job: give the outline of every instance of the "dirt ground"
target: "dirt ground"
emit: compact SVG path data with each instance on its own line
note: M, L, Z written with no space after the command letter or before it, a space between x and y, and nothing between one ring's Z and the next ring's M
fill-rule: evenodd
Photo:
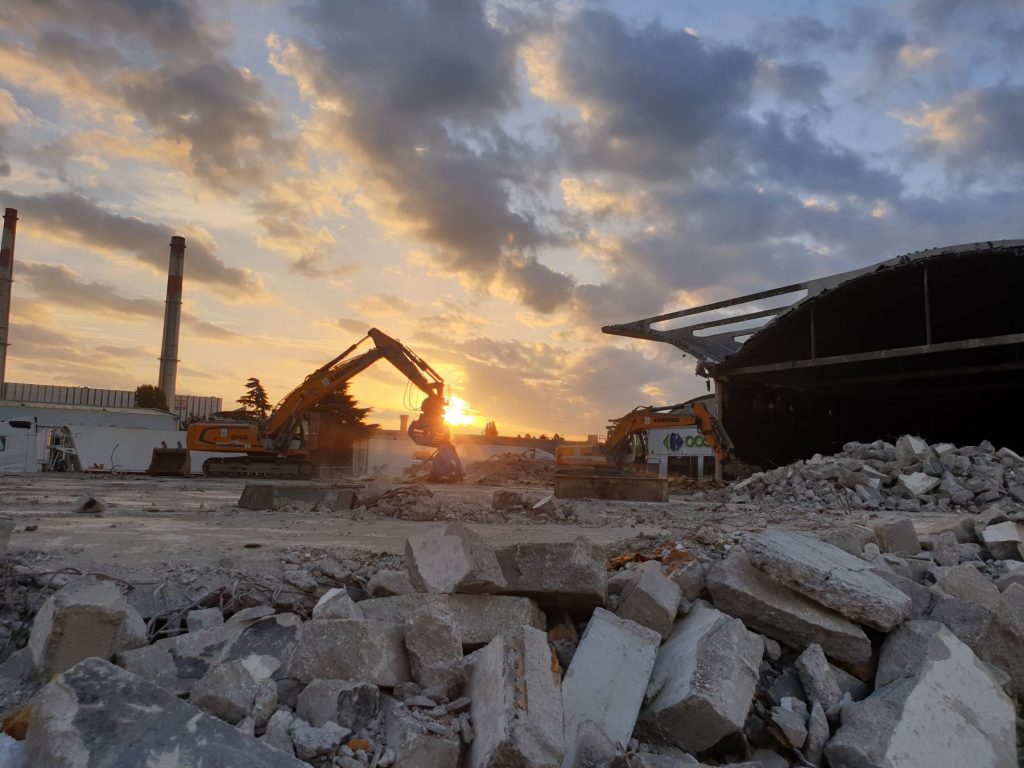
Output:
M9 548L46 562L46 569L75 568L134 580L183 566L268 571L278 568L287 552L307 548L342 556L377 553L401 554L406 538L446 522L420 522L335 512L255 511L237 507L245 479L155 478L139 475L42 474L0 477L0 513L16 520ZM498 545L521 542L571 540L580 535L613 547L635 539L689 541L720 547L739 532L775 527L799 530L824 530L851 522L868 523L877 516L863 511L771 508L749 504L728 504L687 493L664 503L558 500L557 505L572 515L564 522L510 521L472 525L474 529ZM431 487L438 499L473 503L488 508L494 487L466 485ZM104 499L108 510L100 515L71 513L75 500L87 493ZM942 519L917 517L915 523L922 534ZM522 489L537 494L537 487Z

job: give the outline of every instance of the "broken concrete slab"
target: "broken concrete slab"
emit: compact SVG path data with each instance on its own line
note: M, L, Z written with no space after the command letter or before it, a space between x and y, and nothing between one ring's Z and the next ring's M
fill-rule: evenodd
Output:
M429 730L424 722L416 718L401 703L395 702L386 709L385 725L387 746L395 752L395 765L404 768L458 768L461 756L461 744L459 738L453 733L446 733Z
M314 680L300 692L297 702L296 714L314 726L320 726L327 722L334 722L357 733L367 726L376 717L379 710L381 697L379 688L373 684L339 680Z
M773 582L751 564L743 549L735 546L726 559L715 564L708 573L708 588L717 608L742 620L750 627L799 651L813 643L820 644L828 657L845 663L860 664L869 661L872 652L870 642L862 629L838 614L797 592Z
M124 765L153 766L215 765L219 768L302 768L304 764L244 735L231 725L206 714L167 691L101 659L90 658L72 667L42 689L32 700L32 715L26 741L29 765L51 768L81 768Z
M671 632L679 607L682 596L679 586L662 573L658 565L653 568L643 568L636 580L631 583L623 593L616 612L620 617L634 621L657 632L664 638Z
M423 687L440 686L445 690L454 692L464 679L462 640L458 625L451 613L438 605L427 605L418 609L408 617L405 626L405 643L409 661L410 673L414 681Z
M977 605L981 605L993 612L997 611L1000 605L1000 593L997 587L974 567L967 564L962 564L947 569L936 581L934 589L943 593Z
M797 591L834 610L849 619L883 631L888 631L905 619L911 611L911 599L871 571L871 564L819 539L795 533L780 531L769 531L744 537L743 546L754 566L765 572L774 580Z
M308 724L298 717L293 720L289 730L294 750L296 756L308 762L317 758L333 755L341 746L345 738L350 734L350 730L330 721L318 727Z
M677 622L671 634L659 650L650 681L647 697L650 701L642 716L645 727L660 738L689 752L698 752L708 749L730 734L741 731L753 697L764 647L759 637L745 628L742 621L729 616L699 600L687 615Z
M851 524L826 532L821 538L825 541L838 547L852 555L859 557L868 543L878 544L875 533L870 527Z
M887 637L882 647L874 694L843 712L843 724L823 750L832 768L862 768L866 766L897 766L901 768L965 765L980 768L1012 768L1017 765L1014 705L985 666L968 647L942 625L928 621L908 622Z
M980 533L980 538L993 557L1000 560L1020 560L1024 558L1024 524L1013 521L1006 521L986 526Z
M945 567L951 567L959 564L961 559L961 546L956 537L955 533L951 531L944 531L935 538L932 547L932 558L937 565Z
M253 655L217 665L208 671L194 686L189 697L190 703L208 713L231 724L236 724L244 718L251 716L262 727L277 708L277 688L271 677L280 666L280 660L271 656Z
M503 592L507 594L527 596L537 600L542 606L564 608L579 614L584 614L593 608L603 605L607 595L607 563L603 548L584 537L579 537L572 542L518 544L498 549L496 555L507 585Z
M257 510L271 510L278 509L290 504L313 505L341 510L352 509L356 492L351 488L337 488L326 486L291 482L278 484L264 483L246 483L238 502L239 507Z
M473 647L486 644L504 631L522 625L530 626L540 629L546 629L546 616L534 601L526 597L482 595L438 595L416 594L361 601L358 605L366 619L403 624L408 615L422 606L429 605L439 606L451 613L459 627L464 647Z
M818 701L813 701L810 711L807 726L807 739L805 743L805 758L814 765L820 765L824 747L830 737L830 729L825 710Z
M413 586L406 572L387 570L379 570L372 575L366 587L368 593L373 597L377 598L413 594L418 592Z
M411 680L404 640L404 629L402 625L370 620L324 620L314 619L301 624L293 652L284 664L282 676L308 683L315 679L339 679L372 683L380 686L391 687Z
M919 618L923 616L929 611L932 600L932 594L928 587L896 573L884 564L875 561L873 570L877 575L902 592L911 599L911 610L908 618Z
M587 625L562 684L564 719L565 755L563 766L575 766L576 753L585 734L583 726L588 723L613 747L628 744L641 706L661 639L659 634L634 622L622 619L598 607ZM614 751L606 757L614 758Z
M139 613L130 606L114 582L87 577L72 581L52 595L44 602L34 619L28 644L33 662L44 679L63 672L82 660L93 656L109 660L115 653L145 645L147 638L146 627Z
M706 585L707 565L695 560L683 564L670 574L670 578L680 588L682 596L689 602L693 602L699 599Z
M842 697L842 692L820 645L812 644L797 658L795 665L802 685L808 696L808 701L818 701L827 711L837 705Z
M200 609L189 611L186 615L186 625L189 632L194 632L218 627L224 625L224 619L222 611L218 608L212 608Z
M922 498L927 496L933 491L940 486L942 480L938 477L934 477L923 472L915 472L908 474L900 474L898 477L898 487L906 493L908 497Z
M72 508L72 513L77 514L95 514L100 515L108 508L103 499L92 495L83 495L77 499Z
M322 595L312 610L312 619L360 619L364 618L362 610L352 599L346 589L342 588L332 588Z
M773 707L770 714L771 720L780 730L788 743L796 749L802 748L808 736L807 722L808 716L805 705L800 700L786 697L781 704ZM794 702L799 702L801 710L794 706Z
M411 582L417 591L444 594L453 593L486 594L499 592L506 586L505 579L491 546L478 534L460 523L453 523L441 529L407 539L405 547L405 554Z
M297 640L302 620L297 614L283 613L273 615L247 622L232 643L225 650L220 658L222 662L245 658L252 655L265 655L280 659L284 659L288 657Z
M561 764L564 752L563 713L560 676L557 669L553 669L551 655L545 633L532 627L519 627L496 639L467 658L469 673L466 689L476 736L468 751L467 768L489 768L493 766L518 766L522 768L556 768Z
M872 528L881 552L886 553L896 553L915 554L921 551L921 545L912 522L906 518L876 523Z

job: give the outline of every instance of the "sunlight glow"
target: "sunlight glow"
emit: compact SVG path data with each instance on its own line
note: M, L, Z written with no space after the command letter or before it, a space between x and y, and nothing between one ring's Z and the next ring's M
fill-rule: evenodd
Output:
M448 399L445 411L444 421L448 424L454 426L467 426L473 424L476 418L467 402L458 396L453 396Z

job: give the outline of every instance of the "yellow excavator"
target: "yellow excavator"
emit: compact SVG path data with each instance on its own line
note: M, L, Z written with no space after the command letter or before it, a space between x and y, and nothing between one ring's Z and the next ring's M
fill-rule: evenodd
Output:
M316 465L309 460L308 429L304 416L314 406L328 396L338 391L351 379L381 359L386 359L427 396L421 406L421 414L408 428L409 437L418 445L444 449L449 455L455 451L450 442L450 432L444 421L444 381L429 364L400 342L375 328L371 328L364 337L336 357L307 376L303 382L284 397L265 420L240 421L237 417L192 424L187 428L187 449L162 448L154 450L149 474L168 474L160 470L165 467L175 469L170 474L181 474L179 468L190 466L188 451L238 453L238 456L208 458L203 465L203 475L220 477L311 478L316 474ZM356 349L367 339L373 340L374 348L353 356Z
M648 472L646 432L651 429L666 428L697 427L706 444L714 453L717 462L724 467L732 458L731 444L725 432L703 402L697 401L667 406L640 406L619 418L611 420L605 444L561 445L556 448L556 464L559 468L596 470L609 475Z

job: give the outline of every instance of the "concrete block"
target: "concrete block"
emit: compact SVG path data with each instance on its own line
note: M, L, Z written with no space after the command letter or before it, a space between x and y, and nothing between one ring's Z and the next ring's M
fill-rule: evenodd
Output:
M926 586L896 573L883 565L876 565L874 571L877 575L902 592L911 599L911 610L908 618L919 618L923 616L929 611L932 600L932 593Z
M193 632L216 628L224 624L224 618L220 608L208 608L189 611L186 615L186 624L189 632Z
M413 594L417 591L413 586L408 575L404 572L388 570L380 570L373 574L367 584L367 592L373 597L377 598Z
M887 632L900 623L910 614L911 599L871 571L871 564L823 541L804 535L781 531L768 531L745 537L743 547L753 564L777 582L789 587L832 609L851 620Z
M243 659L252 655L264 655L283 660L289 656L296 643L302 621L300 617L291 613L281 613L247 622L233 642L225 650L220 658L221 662Z
M902 464L908 464L920 461L933 453L931 448L927 442L920 437L909 435L903 435L897 441L895 445L895 451L897 460Z
M726 559L713 565L708 575L708 588L717 608L742 620L750 627L794 649L801 650L811 643L819 643L828 657L845 663L858 664L866 662L871 658L871 643L861 628L838 614L797 592L776 583L751 564L745 552L739 547L734 547Z
M296 714L301 718L314 726L321 726L327 722L334 722L358 733L376 717L380 707L380 689L372 684L338 680L314 680L306 686L298 696Z
M296 716L288 709L280 708L273 714L267 724L265 733L259 737L259 741L274 749L284 753L289 757L294 757L294 749L291 736L291 728Z
M28 645L35 665L45 679L61 673L83 660L93 656L108 660L117 652L142 646L146 643L146 627L139 613L131 607L113 582L86 577L72 581L52 595L43 603L33 622Z
M178 695L188 694L209 669L219 663L227 650L234 642L245 626L238 622L228 622L222 626L162 639L151 645L120 652L115 657L116 663L127 670Z
M865 526L849 524L832 530L822 536L823 540L840 548L852 555L859 557L863 551L865 546L870 543L879 544L876 538L875 531Z
M459 627L464 647L472 648L486 644L506 630L522 625L546 630L546 617L534 601L525 597L481 595L438 595L417 594L361 601L358 605L367 619L403 624L410 613L425 605L437 605L451 613Z
M820 765L824 747L830 736L830 729L825 710L818 701L813 701L810 711L807 726L807 739L805 745L805 758L814 765Z
M370 620L317 620L306 621L301 625L293 652L285 664L283 676L308 683L315 679L339 679L372 683L380 686L391 687L411 680L404 642L404 629L402 625Z
M408 539L405 546L405 554L411 582L417 591L436 593L497 593L506 586L505 579L491 546L478 534L460 523L453 523L441 529Z
M818 701L827 711L837 705L842 697L842 692L832 672L831 667L824 654L820 645L812 643L797 659L795 665L802 685L810 702Z
M889 766L903 768L969 765L976 768L1012 768L1017 765L1014 705L990 673L969 648L943 626L929 621L910 621L895 631L883 642L874 694L844 711L843 724L824 749L825 756L832 768L862 768L866 766Z
M6 553L9 543L10 536L15 527L15 523L14 519L6 516L0 516L0 554Z
M395 765L401 768L458 768L461 755L461 740L453 733L440 733L429 730L423 722L417 719L400 704L396 703L386 709L385 727L386 731L386 742L395 755Z
M296 756L308 762L317 758L329 756L336 752L350 733L349 729L332 722L327 722L322 726L316 727L304 722L301 718L297 718L291 723L290 734Z
M440 686L445 690L454 692L462 682L464 677L461 633L457 623L451 613L437 605L428 605L420 608L410 615L405 624L405 643L409 659L410 673L414 681L423 687Z
M958 565L961 559L961 553L960 544L957 540L955 533L951 531L944 531L937 536L932 547L932 558L937 565L945 567L950 567Z
M604 604L607 594L607 563L603 548L583 537L579 537L573 542L517 544L499 549L496 554L507 585L505 593L535 598L543 607L564 608L579 615Z
M620 618L632 620L657 632L664 638L671 632L679 607L682 595L679 586L664 575L659 567L643 569L639 576L623 594L616 611Z
M348 488L333 488L326 486L291 482L282 484L260 483L246 483L238 502L239 507L259 510L278 509L289 504L317 505L319 507L328 507L337 510L351 509L355 498L355 490Z
M682 596L689 602L693 602L699 599L706 585L707 565L695 560L679 566L670 576L671 580L680 588Z
M362 610L352 599L345 588L332 588L322 595L312 610L312 619L360 619L364 618Z
M1021 560L1024 549L1024 524L1013 521L1006 521L986 526L980 533L981 540L991 553L994 558L1002 560Z
M470 709L476 736L468 751L467 768L490 768L494 766L515 766L519 768L556 768L561 764L564 751L563 714L560 676L553 664L545 633L532 627L520 627L495 639L468 658L469 670L466 693L471 702Z
M915 554L921 551L920 543L912 522L906 518L896 520L876 523L872 528L881 552L886 553L898 553Z
M802 748L808 737L807 721L808 715L805 704L798 699L786 698L781 705L774 706L771 710L770 716L772 721L780 730L788 743L796 749ZM798 702L799 708L793 705Z
M184 766L215 765L219 768L302 768L304 764L245 735L229 724L208 715L171 693L101 659L90 658L69 669L40 691L32 700L32 718L26 741L29 765L50 768L87 768L103 766Z
M906 492L909 496L918 498L926 496L931 493L939 487L941 483L941 478L931 476L923 472L915 472L908 474L900 474L898 478L898 486Z
M563 681L562 694L564 713L565 756L562 766L573 766L585 732L583 726L588 723L613 747L628 744L641 706L662 637L653 631L599 608L594 611ZM607 758L614 758L614 750Z
M699 600L687 615L678 621L671 634L659 650L646 697L651 701L642 714L645 727L660 738L689 752L699 752L710 748L724 737L742 730L753 697L764 647L759 637L746 629L740 620L731 618Z
M996 611L1000 604L1000 593L996 585L983 575L973 566L966 564L962 564L947 569L937 580L934 588L943 593L971 603L983 606L990 611Z
M263 726L277 708L277 688L271 677L281 665L277 657L253 655L245 658L224 663L210 669L194 686L189 698L190 703L208 713L229 723L236 724L244 718L252 716L258 725Z

